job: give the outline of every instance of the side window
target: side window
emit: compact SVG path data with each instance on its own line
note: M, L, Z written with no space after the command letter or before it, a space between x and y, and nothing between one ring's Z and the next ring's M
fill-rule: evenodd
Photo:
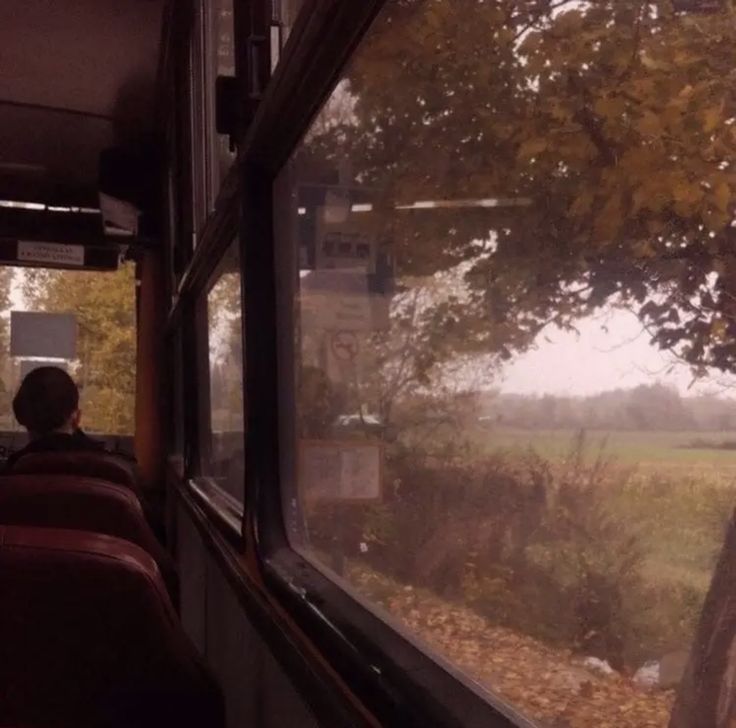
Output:
M233 244L218 268L206 292L200 300L200 332L204 334L201 353L202 382L200 416L200 475L237 504L242 504L244 497L244 428L243 359L241 281L240 262L237 245Z
M304 0L271 0L272 6L272 15L271 36L270 40L271 46L271 59L272 71L278 64L281 52L285 45L290 35L297 18L301 10Z
M547 725L666 726L684 675L721 675L734 635L727 609L710 611L726 624L722 660L696 628L734 501L736 405L734 401L734 189L733 24L724 4L709 3L694 15L665 3L507 3L443 0L388 0L278 180L275 191L279 281L282 487L285 519L293 546L366 603L534 721ZM714 598L734 595L725 578ZM681 717L678 726L717 725ZM730 721L736 709L723 703Z
M235 75L234 30L233 0L214 0L207 3L206 28L206 65L207 81L206 88L208 123L207 129L208 143L209 205L214 206L220 186L235 158L235 152L232 148L229 137L218 134L216 129L215 92L217 76L231 77Z
M218 134L216 126L216 80L218 76L233 76L235 72L234 36L232 0L217 0L210 2L197 1L194 6L190 56L193 194L196 229L199 236L209 213L214 209L221 184L236 156L228 136Z

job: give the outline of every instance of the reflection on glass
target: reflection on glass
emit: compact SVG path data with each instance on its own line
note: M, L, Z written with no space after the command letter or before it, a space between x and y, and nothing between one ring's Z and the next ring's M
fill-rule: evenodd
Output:
M207 319L208 341L210 430L203 448L206 461L202 463L202 473L213 478L222 489L242 503L244 488L244 453L243 366L241 281L237 248L233 246L223 262L222 271L207 294Z
M710 593L711 609L701 612L734 503L736 464L736 273L733 205L736 108L732 90L736 28L726 3L559 2L555 3L395 0L388 2L279 180L276 213L283 266L291 265L281 289L294 288L295 416L285 447L284 471L297 486L284 500L293 540L316 561L338 573L362 596L542 726L730 726L735 692L728 687L736 625L728 550ZM281 312L287 322L293 311L287 298Z

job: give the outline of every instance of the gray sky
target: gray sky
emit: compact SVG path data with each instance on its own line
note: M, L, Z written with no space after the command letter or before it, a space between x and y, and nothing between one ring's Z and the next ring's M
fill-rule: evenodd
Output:
M712 377L700 381L688 390L693 378L688 367L674 361L672 355L653 346L634 314L621 310L609 310L596 316L580 321L577 326L579 333L563 331L555 327L549 327L538 337L536 347L513 360L504 370L500 387L503 392L525 394L588 395L603 391L659 382L675 386L683 395L717 391L725 396L732 396L723 385L736 386L736 378L715 373Z

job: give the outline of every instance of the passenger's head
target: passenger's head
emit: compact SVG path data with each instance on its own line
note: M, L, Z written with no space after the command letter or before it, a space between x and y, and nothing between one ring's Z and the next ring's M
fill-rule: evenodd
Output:
M60 368L51 366L45 366L34 369L26 375L13 401L13 411L18 422L27 429L31 437L38 437L55 432L72 432L78 427L80 418L79 405L79 393L76 385L67 372Z

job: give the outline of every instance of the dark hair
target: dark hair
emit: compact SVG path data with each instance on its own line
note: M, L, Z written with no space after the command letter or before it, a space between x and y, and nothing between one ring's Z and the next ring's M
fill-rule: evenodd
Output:
M13 411L18 422L31 433L38 435L48 434L64 426L79 405L79 393L76 385L68 373L59 367L43 366L33 370L26 375L13 401Z

